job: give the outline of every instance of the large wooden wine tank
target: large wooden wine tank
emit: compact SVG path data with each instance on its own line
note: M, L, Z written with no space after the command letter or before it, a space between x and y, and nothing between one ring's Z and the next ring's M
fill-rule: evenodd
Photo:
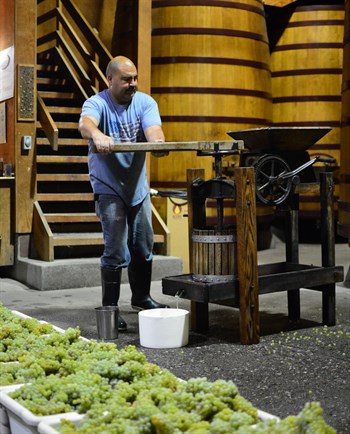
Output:
M152 58L151 93L158 103L167 140L174 141L199 140L228 140L227 130L266 126L271 123L271 83L267 32L264 8L262 0L229 0L225 1L205 0L152 0ZM186 179L186 169L193 167L204 167L206 179L213 176L212 159L198 159L196 154L173 152L166 160L153 158L151 166L151 179L155 186L184 186Z
M349 239L350 239L350 0L346 0L345 5L345 18L344 41L344 54L342 94L342 113L341 136L341 148L340 153L341 157L340 170L340 191L338 229L338 234Z
M336 162L332 168L336 185L335 198L339 196L340 134L341 102L341 91L343 56L344 12L344 1L337 0L326 2L319 0L300 0L292 4L268 15L268 27L271 50L271 63L273 106L273 126L299 127L304 126L331 126L333 130L308 150L311 157L318 155L335 158ZM314 220L319 217L319 196L310 194L300 196L300 218ZM319 172L324 169L315 165L314 169L316 178Z

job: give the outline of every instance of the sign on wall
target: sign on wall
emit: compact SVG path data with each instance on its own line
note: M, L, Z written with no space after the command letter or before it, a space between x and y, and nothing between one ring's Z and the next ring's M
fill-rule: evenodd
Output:
M3 103L0 103L0 144L6 143L6 111L5 102L1 102Z
M14 97L14 46L10 47L0 51L0 101L1 101Z
M18 85L18 121L35 121L35 69L33 65L18 65L18 77L17 81Z

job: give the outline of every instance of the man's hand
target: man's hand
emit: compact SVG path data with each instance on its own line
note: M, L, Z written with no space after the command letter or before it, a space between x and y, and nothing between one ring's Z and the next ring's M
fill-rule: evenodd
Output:
M159 158L160 157L168 156L169 155L169 151L152 151L151 154L155 157Z
M112 139L104 134L98 128L98 120L91 116L82 116L79 121L79 130L83 138L92 139L93 142L96 148L97 152L102 153L107 153L111 152L111 147L114 143Z
M92 138L93 142L96 147L97 151L100 153L106 154L112 152L112 148L111 148L114 143L112 139L108 136L105 135L98 130L98 131L93 133Z
M169 155L169 151L152 151L151 154L157 158L167 156ZM158 138L153 140L153 141L159 143L163 143L164 141L164 139L162 138Z

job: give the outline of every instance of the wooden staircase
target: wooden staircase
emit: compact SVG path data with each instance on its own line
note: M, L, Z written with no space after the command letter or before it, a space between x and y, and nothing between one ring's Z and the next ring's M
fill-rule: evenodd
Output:
M100 256L103 248L103 239L100 223L95 214L93 195L88 174L87 140L81 138L78 128L78 123L82 105L85 98L69 75L56 49L38 55L37 66L37 81L38 105L43 115L37 123L36 158L36 200L34 204L33 230L34 246L34 257L47 261L52 261L59 258L88 257ZM158 246L157 253L167 254L167 238L170 233L153 207L153 219L155 234L155 242ZM47 124L51 124L51 128L47 128Z

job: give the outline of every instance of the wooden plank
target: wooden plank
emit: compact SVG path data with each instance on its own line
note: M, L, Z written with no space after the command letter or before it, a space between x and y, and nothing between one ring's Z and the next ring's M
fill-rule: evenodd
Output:
M155 232L154 237L154 242L157 243L165 243L163 254L168 255L170 254L170 238L171 236L170 231L164 222L154 205L151 202L152 214L152 224L154 232Z
M81 108L79 107L68 107L52 106L48 106L50 113L54 113L73 114L80 114L81 112Z
M103 69L106 67L109 61L112 57L108 50L95 33L90 25L83 15L78 11L73 3L67 0L62 0L65 7L74 20L80 30L91 45L94 51L98 53L100 57Z
M12 234L11 220L13 219L13 213L11 207L11 197L13 193L13 180L11 181L0 177L0 245L0 266L8 266L13 265L14 261L14 254L13 243L11 242Z
M48 223L59 223L63 222L65 223L86 222L99 222L99 218L97 217L95 213L44 213L45 217Z
M103 245L104 242L103 237L103 233L83 233L53 233L53 246L72 246L93 245ZM154 240L156 243L160 243L164 242L164 237L161 235L157 235Z
M243 141L237 141L228 140L224 141L204 141L170 142L156 142L134 143L119 143L111 146L111 152L148 152L157 151L161 152L172 151L214 151L218 145L219 150L235 150L236 146L239 149L243 149Z
M151 50L152 16L152 1L137 0L138 13L137 26L137 37L136 41L137 45L137 68L139 76L138 86L140 90L150 95L151 81L151 57L152 59Z
M70 65L68 63L65 59L62 48L56 46L55 49L61 61L63 67L66 71L68 76L72 78L71 79L74 85L77 90L78 94L80 94L85 101L88 97L89 97L90 93L87 93L84 89L79 79L75 73L73 67ZM80 73L80 68L79 71Z
M299 221L298 217L299 211L299 196L295 194L290 197L289 205L286 211L285 218L286 254L286 261L298 264L299 260ZM288 317L290 321L295 322L299 321L301 312L300 309L300 287L297 287L287 293L288 305Z
M78 122L66 122L56 121L56 126L57 124L58 129L71 129L78 130Z
M35 246L39 256L42 260L50 262L54 260L54 254L53 235L41 209L40 204L36 201L34 202L33 223L33 228L32 230Z
M44 130L46 136L53 150L57 151L58 147L58 130L57 126L44 102L39 92L37 96L38 106L38 115L39 123L40 127Z
M37 177L37 181L40 182L46 181L49 182L85 182L89 181L89 175L87 174L38 174Z
M259 299L257 253L256 203L255 196L255 174L253 168L240 167L234 170L234 176L236 183L236 201L237 223L237 249L238 271L240 302L240 340L242 344L254 344L260 342L259 309Z
M334 185L333 176L331 172L320 174L321 215L321 230L322 248L321 252L322 256L322 266L327 267L333 267L335 264L335 242L334 233L335 235L333 200ZM332 326L336 324L335 284L332 283L323 287L322 296L322 316L324 325Z
M188 169L187 172L188 198L188 225L189 247L189 268L191 273L195 272L194 271L194 266L192 250L193 248L192 236L193 232L193 218L194 212L198 212L199 210L194 210L193 206L193 202L191 192L191 186L193 181L198 178L204 178L204 169ZM190 314L191 326L192 330L200 332L204 332L208 330L209 322L209 317L208 302L197 302L191 300L190 309Z
M91 193L56 193L58 194L50 193L38 193L36 196L36 200L41 201L78 201L76 202L83 201L93 201L95 196Z
M300 270L282 272L274 274L270 274L259 276L259 293L264 294L276 292L280 292L293 290L297 288L307 288L311 289L322 290L322 285L327 285L336 282L341 282L343 279L343 269L341 266L335 267L311 267Z
M38 155L37 158L37 163L51 163L55 164L62 163L66 163L70 164L77 163L87 163L88 161L88 157L86 156L78 156L46 155Z
M54 246L66 246L95 245L103 245L103 234L98 232L99 233L53 233L53 240Z
M56 78L58 77L37 77L37 84L44 85L60 86L64 86L68 84L67 79L64 77ZM41 69L38 64L37 70Z
M33 220L33 205L35 190L35 145L31 150L23 152L20 145L22 136L31 136L33 139L36 135L36 126L35 121L16 121L20 109L18 105L17 90L13 98L6 101L7 122L9 122L7 130L8 135L7 140L7 146L11 151L11 156L9 161L14 165L16 174L15 187L15 224L14 233L31 233ZM37 52L36 49L36 0L16 0L14 3L15 12L14 10L14 28L9 45L14 45L15 57L15 65L32 65L35 69ZM2 43L4 43L3 36L3 26L0 31ZM28 95L28 101L30 101L33 95ZM34 89L36 89L36 75L35 77ZM11 107L11 100L14 100L14 105ZM11 16L6 16L7 20L11 19ZM10 5L13 2L5 2ZM12 122L13 118L15 120L14 125ZM34 99L36 107L36 97ZM1 144L1 149L5 146Z
M61 146L87 146L87 141L86 139L68 138L58 138L58 145ZM49 144L49 142L47 138L39 138L39 136L36 140L37 145L45 145Z
M319 194L320 190L320 184L315 182L316 183L301 183L295 186L295 193L303 195L306 194Z
M40 94L43 99L65 99L74 100L76 97L77 96L73 93L75 92L66 92L48 91L41 91Z
M166 237L164 235L160 234L154 234L154 243L160 244L165 243L166 239Z

